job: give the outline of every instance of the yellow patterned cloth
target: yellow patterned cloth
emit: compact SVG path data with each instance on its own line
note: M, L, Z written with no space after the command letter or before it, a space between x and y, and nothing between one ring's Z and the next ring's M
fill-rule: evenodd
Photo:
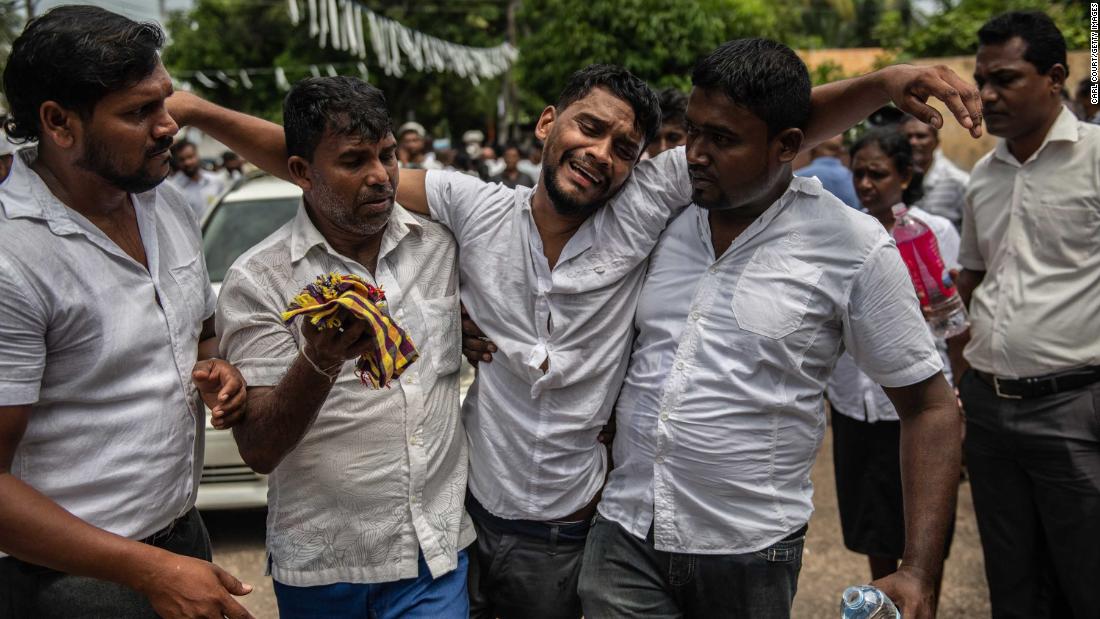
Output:
M334 272L318 277L291 301L281 318L288 323L301 314L319 328L339 328L342 322L338 312L342 307L357 318L368 322L367 333L373 336L373 346L357 360L357 374L364 383L374 388L386 387L400 376L418 357L418 351L408 334L385 314L386 304L384 291L353 275L343 275Z

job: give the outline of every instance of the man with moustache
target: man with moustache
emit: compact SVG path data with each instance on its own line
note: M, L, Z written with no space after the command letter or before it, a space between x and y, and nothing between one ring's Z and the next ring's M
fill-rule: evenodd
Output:
M846 349L863 371L883 387L901 418L901 452L906 528L905 556L896 573L873 582L895 601L907 617L928 618L934 615L934 584L942 566L944 539L954 506L960 460L960 416L908 275L890 236L876 220L845 205L814 179L791 176L811 111L809 72L793 50L766 39L743 39L724 44L696 65L686 118L693 204L670 225L654 250L640 296L635 324L638 334L616 410L617 430L610 474L585 551L580 587L585 617L789 617L795 592L807 525L813 509L810 473L826 427L823 392L836 361Z
M1100 573L1100 430L1097 413L1100 397L1100 169L1100 127L1078 120L1061 102L1067 76L1066 41L1050 18L1039 12L1011 12L993 18L980 29L975 71L989 132L1000 138L994 149L974 166L966 196L960 256L959 293L970 308L970 334L949 340L956 379L967 416L966 455L994 617L1094 617L1100 607L1096 575Z
M471 616L577 618L581 611L576 590L585 540L607 470L608 456L596 437L607 422L625 371L633 334L631 321L651 249L669 220L692 199L684 150L674 149L640 164L637 159L660 125L657 98L643 82L618 66L592 65L573 74L555 104L542 111L535 135L545 143L542 174L535 188L510 189L455 173L404 170L398 196L402 205L435 218L452 230L458 243L463 299L470 314L495 344L480 343L482 355L497 353L497 361L482 366L463 406L471 460L468 508L479 533L470 568ZM957 116L970 127L970 89L944 68L892 67L876 74L832 84L815 92L815 117L808 130L810 143L838 134L891 99L931 120L934 111L920 102L932 94L947 100ZM175 113L275 174L285 150L278 126L185 96L176 99Z
M94 7L68 5L31 20L13 45L3 77L11 112L8 136L35 144L17 151L11 174L0 188L0 552L0 617L238 618L252 616L232 597L252 590L210 562L210 541L194 504L203 462L204 402L212 408L215 427L231 426L244 400L244 385L236 369L218 358L213 316L215 298L208 280L197 223L182 196L162 182L169 172L168 149L178 128L164 107L173 85L157 56L164 36L156 25L139 23Z
M923 196L914 204L928 212L948 219L957 229L961 228L963 206L966 188L969 181L969 175L947 158L939 147L939 134L938 129L908 115L901 120L899 127L903 134L907 136L912 149L914 167L923 174L922 181Z
M463 508L467 466L466 440L459 414L459 301L454 239L446 229L393 203L398 180L397 145L382 92L356 77L303 79L288 93L284 106L287 170L304 195L296 217L243 255L229 268L219 299L217 316L223 354L239 366L249 384L247 418L233 430L244 461L270 478L267 547L281 617L380 617L466 618L468 610L466 591L467 551L475 532ZM378 344L366 322L345 315L340 328L320 329L301 317L286 325L279 316L291 299L320 274L353 274L385 291L388 315L407 331L420 357L389 387L372 390L357 376L352 360Z

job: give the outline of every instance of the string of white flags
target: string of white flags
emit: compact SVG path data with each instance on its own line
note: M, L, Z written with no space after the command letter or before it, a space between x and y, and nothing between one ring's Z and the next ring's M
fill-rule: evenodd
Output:
M362 79L369 81L369 72L365 63L358 61L350 63L332 63L316 65L284 66L249 68L231 68L173 71L171 76L180 82L179 85L186 88L185 82L193 81L208 89L213 89L223 85L236 89L252 89L254 85L252 78L260 76L270 76L281 91L289 91L292 83L286 74L300 76L311 75L318 78L323 75L336 76L357 72Z
M316 38L322 48L330 46L365 59L368 53L366 40L369 35L371 50L377 58L378 64L387 75L400 77L404 74L406 63L417 71L452 72L477 84L483 79L490 79L506 72L518 57L518 50L507 42L491 48L474 48L447 41L410 29L395 21L378 15L355 0L288 0L288 10L292 24L308 23L309 35Z

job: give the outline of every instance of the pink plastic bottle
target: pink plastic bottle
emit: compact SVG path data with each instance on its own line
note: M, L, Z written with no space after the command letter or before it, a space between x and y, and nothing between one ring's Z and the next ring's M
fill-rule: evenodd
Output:
M933 335L939 338L948 338L965 332L970 325L967 313L941 257L937 241L931 229L921 220L909 214L906 205L899 204L892 207L895 220L893 235L900 253L907 267L921 305L926 314Z

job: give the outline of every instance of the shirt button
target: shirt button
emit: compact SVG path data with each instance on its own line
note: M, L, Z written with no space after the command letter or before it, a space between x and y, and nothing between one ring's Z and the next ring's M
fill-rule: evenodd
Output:
M677 361L675 365L676 369L680 370L684 369L684 363L681 361Z
M718 267L714 266L713 266L709 268L709 273L712 274L717 274L718 270Z
M667 421L670 415L666 412L662 412L660 415L660 420L663 421Z
M658 464L663 464L664 460L663 456L659 455L655 457L655 463Z
M701 316L701 314L697 311L693 311L691 314L691 318L694 320L699 320Z

